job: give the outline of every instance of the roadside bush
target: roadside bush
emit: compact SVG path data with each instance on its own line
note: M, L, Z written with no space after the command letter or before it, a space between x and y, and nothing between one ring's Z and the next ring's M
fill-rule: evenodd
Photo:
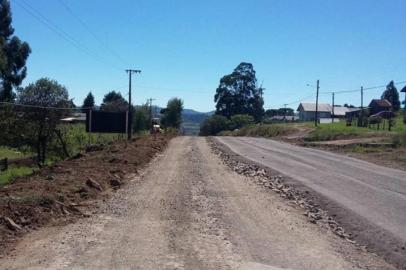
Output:
M254 119L251 115L245 114L236 114L238 115L233 115L228 122L227 127L228 125L228 130L232 130L239 129L243 127L254 123Z
M212 116L208 118L203 122L201 126L199 135L202 136L209 136L216 135L220 132L227 129L228 123L228 121L226 117L219 115L212 115Z
M396 134L392 137L392 143L397 147L406 147L406 132L400 132Z

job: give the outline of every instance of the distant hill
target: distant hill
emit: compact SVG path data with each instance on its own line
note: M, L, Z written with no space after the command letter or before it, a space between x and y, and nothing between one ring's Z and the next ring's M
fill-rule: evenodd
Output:
M184 109L182 113L182 116L183 120L182 125L183 133L186 135L198 135L200 128L201 123L208 117L215 113L213 112L215 111L209 112L199 112L192 109ZM154 117L160 117L160 112L162 108L157 106L153 106L152 110Z
M200 112L190 109L184 109L182 114L183 120L182 126L184 134L187 135L198 135L200 128L201 123L208 117L212 115L215 112Z

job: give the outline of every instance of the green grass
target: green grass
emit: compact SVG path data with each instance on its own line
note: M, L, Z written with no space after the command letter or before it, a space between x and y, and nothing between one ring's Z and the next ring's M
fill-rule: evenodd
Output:
M0 159L5 158L11 159L18 158L22 158L27 156L29 155L25 152L20 151L16 149L11 148L2 146L0 146Z
M29 175L33 173L35 169L36 168L28 167L18 167L10 166L7 171L1 172L0 173L0 186L2 186L9 183L15 179L15 178Z
M104 134L94 133L90 134L86 132L84 124L74 124L72 125L61 125L58 127L62 132L68 151L71 156L81 151L89 144L106 144L116 140L128 138L123 134ZM0 186L9 183L15 178L32 174L35 169L34 167L28 167L24 166L20 167L16 167L12 165L4 172L0 172ZM53 140L49 145L47 156L46 165L49 165L62 159L60 152L61 147L58 140ZM16 149L0 146L0 158L4 158L6 157L9 159L20 158L35 155L26 151L19 151Z
M90 134L86 132L84 124L74 124L72 125L61 125L59 128L61 129L65 141L67 146L67 149L70 155L74 155L82 150L89 144L105 144L109 143L113 141L127 138L126 134L104 133L92 133Z
M377 135L384 135L386 132L380 132L367 128L358 127L354 126L346 126L346 122L338 122L340 123L326 124L321 124L311 132L308 135L305 139L308 141L321 141L341 139L350 138L367 137L371 137Z
M294 127L292 127L286 124L265 124L261 125L252 125L246 126L238 130L234 131L224 131L219 134L221 136L241 136L262 137L266 137L268 138L277 136L286 135L294 131Z
M403 123L403 114L399 113L395 120L395 124L389 132L387 128L388 123L386 122L385 126L386 126L385 130L382 130L382 123L381 125L381 129L377 130L375 125L370 128L358 127L354 125L350 126L346 126L346 122L342 121L337 123L329 124L321 124L311 132L309 134L306 138L306 140L311 141L321 141L343 139L358 138L379 136L380 137L387 137L396 138L401 141L405 141L400 134L406 133L406 124ZM311 123L306 124L310 127Z

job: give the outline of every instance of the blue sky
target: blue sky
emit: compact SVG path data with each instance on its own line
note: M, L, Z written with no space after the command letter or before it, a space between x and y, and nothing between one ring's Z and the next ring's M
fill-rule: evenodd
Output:
M128 93L128 75L123 71L127 68L137 68L143 71L134 77L133 103L143 103L148 98L155 98L158 105L164 106L168 99L175 96L184 99L185 107L203 111L210 111L214 109L213 95L221 77L231 72L242 61L253 63L259 83L263 82L265 89L265 108L278 107L315 94L315 89L305 85L314 83L320 78L321 92L357 89L362 85L366 87L385 84L391 80L406 81L406 21L404 17L406 6L405 0L305 0L225 0L221 1L167 0L118 0L114 1L78 0L12 0L13 24L19 37L30 44L32 53L28 61L28 75L23 85L44 77L55 79L67 87L71 96L79 106L90 89L99 104L105 92L118 89L123 95ZM356 93L336 95L336 103L360 105L360 95ZM78 42L73 45L37 20L46 20ZM365 91L365 104L373 97L379 97L383 89ZM76 18L80 18L97 38L93 37ZM331 95L321 95L321 101L330 102ZM75 17L64 7L63 2L73 12ZM311 97L304 100L311 101L315 99ZM27 11L38 15L33 17Z

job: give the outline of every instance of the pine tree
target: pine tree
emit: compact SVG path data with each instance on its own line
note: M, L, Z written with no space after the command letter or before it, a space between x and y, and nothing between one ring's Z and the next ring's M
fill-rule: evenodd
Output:
M0 101L14 101L15 95L13 92L13 88L20 86L27 73L26 61L31 51L28 43L21 41L17 36L13 36L14 30L11 25L12 19L10 4L9 0L0 0Z
M392 105L392 108L394 112L395 112L399 111L401 103L400 105L400 103L398 90L396 88L393 81L392 81L386 86L386 90L383 93L381 98L383 99L387 99Z
M84 99L82 107L82 111L85 112L94 108L95 104L95 102L93 94L90 92L89 92L85 99Z

